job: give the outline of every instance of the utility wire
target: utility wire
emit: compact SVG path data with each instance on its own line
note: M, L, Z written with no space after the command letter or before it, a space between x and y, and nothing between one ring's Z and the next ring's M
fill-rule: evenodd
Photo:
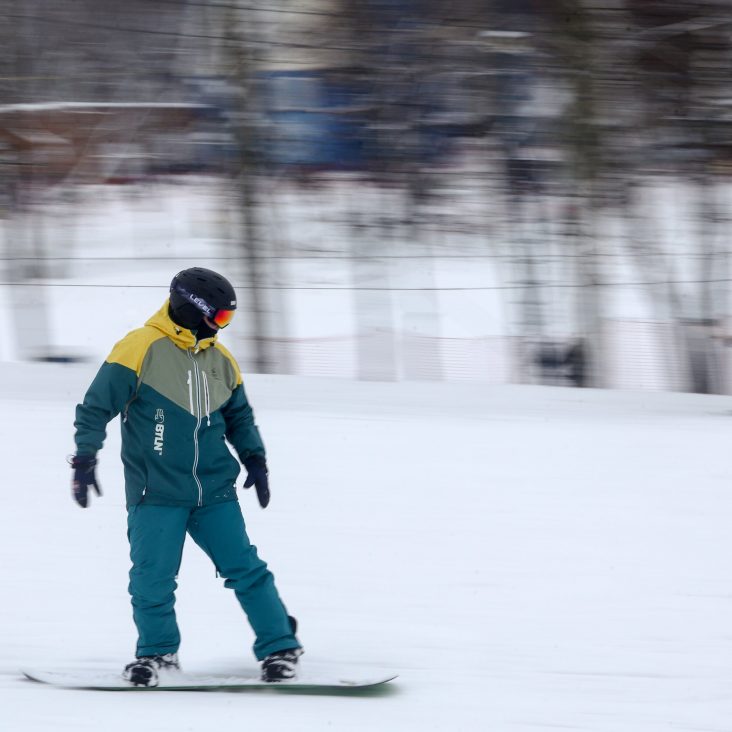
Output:
M358 291L391 292L441 292L526 290L538 288L547 289L576 289L622 287L641 287L679 285L719 284L732 282L732 278L721 278L704 280L669 280L626 282L560 283L530 283L507 285L483 286L432 287L366 286L312 286L302 285L298 286L276 285L250 286L237 286L235 290L306 291L323 291L346 292ZM44 287L77 288L90 289L94 288L109 289L167 289L168 285L106 284L87 283L83 284L63 283L29 282L0 282L0 287Z
M88 28L96 30L107 30L119 33L131 33L180 38L190 38L200 40L214 40L234 44L239 44L241 39L233 39L227 35L195 33L187 33L147 28L142 28L123 26L115 26L76 20L68 20L56 17L33 16L20 14L3 12L0 17L9 18L15 20L29 20L42 23ZM250 45L300 49L342 51L351 52L355 50L364 51L360 47L332 46L319 43L315 44L309 44L247 38L245 44Z
M580 260L592 258L599 260L653 258L695 259L711 256L707 253L693 252L686 253L650 252L590 252L577 254L557 253L536 254L529 257L521 253L411 254L302 254L258 255L256 259L264 261L296 261L300 262L321 261L445 260L525 260L529 258L538 264L556 260ZM192 255L165 255L161 256L84 257L56 256L43 257L23 256L0 257L0 262L136 262L142 261L159 262L188 261ZM196 258L214 262L235 262L241 260L242 256L205 256ZM732 256L732 251L714 251L714 257L723 257Z

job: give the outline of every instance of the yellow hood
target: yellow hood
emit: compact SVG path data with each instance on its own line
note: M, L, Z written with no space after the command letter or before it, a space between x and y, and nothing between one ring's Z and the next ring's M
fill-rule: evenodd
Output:
M204 349L214 344L216 340L216 335L197 341L195 336L191 330L182 327L173 322L168 313L169 309L169 299L166 299L160 309L146 321L145 325L153 327L161 331L179 347L183 349L196 348Z

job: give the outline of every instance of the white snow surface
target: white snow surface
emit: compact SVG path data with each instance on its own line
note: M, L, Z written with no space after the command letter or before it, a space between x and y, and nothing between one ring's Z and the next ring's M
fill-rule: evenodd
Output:
M9 731L252 730L461 730L522 731L568 729L592 731L729 730L732 717L732 549L729 444L732 401L724 397L439 383L369 383L281 376L248 376L246 383L269 453L273 499L263 512L251 492L240 491L249 533L274 572L288 608L300 621L304 666L391 670L400 676L378 695L340 696L174 692L154 695L60 690L21 679L22 667L121 668L133 655L135 637L127 593L128 560L118 426L113 422L98 470L105 495L84 511L71 501L65 455L71 453L73 412L97 366L0 363L0 415L3 427L2 598L0 605L0 729ZM192 542L185 550L176 605L183 636L180 661L192 673L254 672L252 633L232 594Z

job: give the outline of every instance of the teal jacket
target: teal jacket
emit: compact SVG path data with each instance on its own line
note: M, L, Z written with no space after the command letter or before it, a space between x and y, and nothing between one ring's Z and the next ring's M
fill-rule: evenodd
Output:
M105 440L107 423L121 413L122 453L128 506L144 503L157 505L200 506L236 499L236 482L241 467L226 443L231 443L241 461L252 455L265 455L265 450L243 387L241 372L234 358L214 337L197 342L191 331L178 326L169 318L168 301L140 328L131 332L116 344L76 409L75 434L77 454L95 455Z

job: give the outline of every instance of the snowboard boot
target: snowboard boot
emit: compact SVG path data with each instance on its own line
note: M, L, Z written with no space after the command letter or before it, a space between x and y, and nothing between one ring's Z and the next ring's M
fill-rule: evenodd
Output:
M180 669L177 653L171 653L167 654L139 657L133 662L126 666L122 675L125 680L129 682L134 686L140 686L153 687L158 685L159 681L159 671L179 671Z
M262 662L262 669L261 680L267 682L281 682L294 679L296 676L296 668L299 656L304 652L301 648L294 648L285 650L277 651L267 656Z

